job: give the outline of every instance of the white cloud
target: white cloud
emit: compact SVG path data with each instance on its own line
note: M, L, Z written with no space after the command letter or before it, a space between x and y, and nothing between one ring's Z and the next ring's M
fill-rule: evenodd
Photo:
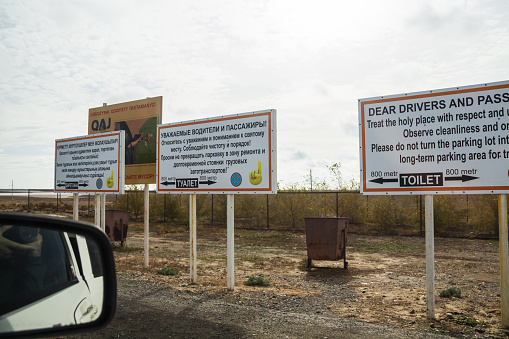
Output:
M0 116L3 122L0 128L2 170L0 188L9 186L11 181L24 182L24 187L53 187L54 139L85 135L88 108L163 95L163 123L271 108L278 109L279 179L286 183L301 181L311 170L324 179L328 174L326 164L341 161L344 178L357 178L359 170L358 147L357 102L359 98L504 80L508 79L509 27L505 23L509 8L507 1L364 1L350 2L328 1L271 1L227 0L219 2L201 1L24 1L0 2ZM39 175L28 174L35 160Z

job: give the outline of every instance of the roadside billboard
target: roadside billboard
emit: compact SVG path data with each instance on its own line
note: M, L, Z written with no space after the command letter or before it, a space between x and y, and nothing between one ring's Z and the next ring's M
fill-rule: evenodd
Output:
M366 194L442 194L465 193L505 194L509 192L509 82L498 82L478 85L362 99L358 102L361 173L361 193Z
M89 109L88 132L90 134L100 133L108 131L125 130L125 184L152 184L156 183L156 131L157 125L161 123L162 115L162 97L157 97L110 105L103 106Z
M125 131L117 131L111 132L65 139L60 139L55 141L55 173L54 188L55 192L104 193L115 193L122 194L124 191L124 147Z
M276 110L259 111L163 125L157 126L157 191L161 193L172 193L207 194L211 193L234 194L253 194L258 193L273 194L277 193L276 120Z

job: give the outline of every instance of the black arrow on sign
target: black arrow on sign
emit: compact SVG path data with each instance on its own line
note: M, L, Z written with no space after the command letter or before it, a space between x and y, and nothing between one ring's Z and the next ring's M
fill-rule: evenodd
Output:
M166 186L171 185L175 185L175 182L171 182L166 181L162 182L161 183L161 184Z
M384 184L386 182L398 182L398 178L384 178L380 177L369 181L372 182L380 184Z
M62 187L66 185L64 184L58 184L55 186L60 187Z
M203 184L208 185L214 184L217 182L210 180L206 181L200 181L199 184Z
M480 177L476 177L467 175L461 175L463 176L451 177L444 177L444 180L447 181L460 181L464 182L477 179Z
M79 184L79 186L87 187L89 185L86 183L82 184Z

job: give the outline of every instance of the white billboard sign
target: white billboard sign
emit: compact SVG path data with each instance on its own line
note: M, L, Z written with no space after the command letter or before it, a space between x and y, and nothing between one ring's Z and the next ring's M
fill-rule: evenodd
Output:
M509 81L471 86L373 98L359 99L359 122L361 177L361 193L366 194L441 194L464 193L489 193L504 194L509 192Z
M195 194L200 193L249 194L258 193L275 194L277 190L276 127L276 110L267 110L163 125L159 125L157 129L158 144L157 157L157 191L161 193L186 193Z
M124 145L125 131L117 131L105 133L65 139L60 139L55 141L55 180L54 191L59 192L102 193L115 193L122 194L124 190Z

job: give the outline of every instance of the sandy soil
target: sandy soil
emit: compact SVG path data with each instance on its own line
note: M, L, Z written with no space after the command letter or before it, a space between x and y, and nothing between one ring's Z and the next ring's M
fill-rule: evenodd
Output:
M421 237L375 236L349 233L347 248L348 269L343 269L343 261L313 261L313 267L307 268L306 242L304 230L296 233L277 231L235 229L235 291L228 294L228 299L240 304L270 309L354 319L372 323L386 324L394 327L421 330L458 337L477 337L504 338L509 336L509 331L501 328L500 273L498 240L435 238L435 320L426 317L425 258L425 239ZM172 291L199 295L224 296L226 292L226 229L218 228L198 230L198 283L191 283L189 272L189 234L186 227L177 228L151 224L150 243L150 268L145 268L143 262L143 227L141 223L131 221L125 248L114 244L118 274L131 279L159 284ZM250 276L262 276L271 282L267 287L248 286L244 284ZM451 288L460 289L463 298L441 298L439 292ZM173 276L157 274L156 269L171 267L178 269L179 273ZM471 326L461 323L469 319ZM70 217L69 212L58 216Z
M348 270L343 269L343 261L313 261L313 268L307 268L305 234L270 231L235 230L235 297L247 304L256 304L271 298L273 303L283 305L291 298L316 300L308 311L413 329L429 330L456 336L479 337L505 337L507 333L501 326L500 284L498 242L490 240L435 238L435 321L426 318L425 257L425 239L418 237L378 237L349 234L347 250ZM184 230L176 233L150 234L150 268L143 268L143 236L139 225L130 228L126 249L116 249L117 270L121 272L134 274L139 279L146 279L165 285L174 290L204 294L220 294L226 292L226 235L224 229L198 230L198 284L191 283L189 273L189 235ZM252 275L262 276L270 281L270 285L262 288L243 285ZM439 298L439 292L450 288L460 289L463 298ZM155 270L164 267L173 267L179 269L179 274L175 276L156 275ZM475 321L471 326L459 323L464 317ZM305 306L295 303L296 308Z

